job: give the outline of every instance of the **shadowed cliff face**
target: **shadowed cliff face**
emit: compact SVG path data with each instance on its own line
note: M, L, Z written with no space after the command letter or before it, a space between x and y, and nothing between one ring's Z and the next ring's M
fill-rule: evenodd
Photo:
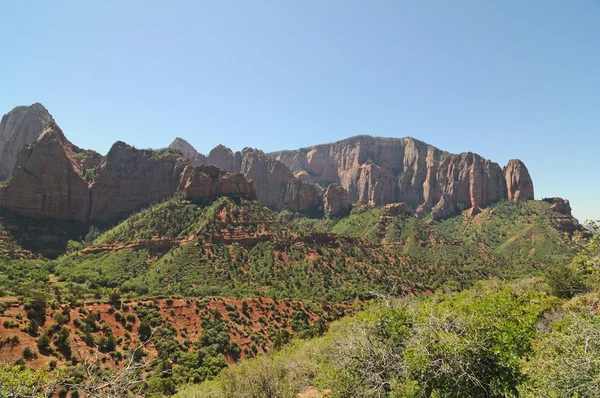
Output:
M16 107L7 114L3 116L0 122L0 181L9 178L17 161L19 151L27 145L35 141L42 131L48 122L53 121L52 117L43 105L37 103L30 106L22 106Z
M396 139L359 136L329 144L321 145L293 151L272 152L268 156L281 162L305 180L325 186L332 183L339 183L347 190L351 202L364 201L373 205L383 205L396 202L404 202L415 208L422 206L443 209L435 214L450 214L455 205L460 208L483 207L503 199L529 200L534 198L532 181L524 164L517 160L512 160L503 171L498 164L472 153L450 154L412 138Z

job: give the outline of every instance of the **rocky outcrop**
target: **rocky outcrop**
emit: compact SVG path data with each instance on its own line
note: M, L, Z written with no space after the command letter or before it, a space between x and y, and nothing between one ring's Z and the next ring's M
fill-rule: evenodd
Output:
M525 166L519 159L514 159L509 161L507 165L504 169L504 173L507 187L508 199L517 200L534 200L534 190L532 181L527 168Z
M20 106L13 109L7 114L3 116L0 122L0 180L5 180L11 176L18 157L19 151L36 140L44 128L53 118L43 105L37 103L30 106Z
M392 216L405 215L413 215L414 213L410 207L405 203L403 202L399 202L401 203L392 203L385 206L385 209L386 213Z
M148 205L169 197L175 193L180 185L182 174L189 162L179 151L170 149L158 150L141 150L119 141L112 146L101 166L97 169L94 181L90 187L92 200L91 206L90 219L100 221L114 221L129 215L133 212L139 210Z
M431 207L429 204L425 203L420 206L417 209L415 213L416 216L420 218L423 218L428 215L431 211Z
M482 212L482 209L476 206L473 207L467 210L463 213L467 218L471 218L476 216Z
M305 180L325 186L337 182L346 189L352 202L364 201L372 205L380 206L391 203L402 202L417 210L417 214L422 214L429 209L438 207L436 214L446 213L450 209L484 207L503 199L533 199L533 184L526 168L521 161L511 161L503 171L498 164L473 153L450 154L410 137L397 139L359 136L329 144L320 145L293 151L276 152L267 155L284 164Z
M343 216L349 214L352 208L352 203L348 197L347 191L339 184L330 184L323 194L323 205L325 213L331 217Z
M175 149L181 152L190 162L192 166L197 166L206 165L207 161L206 156L201 154L190 144L185 140L178 137L169 145L169 148Z
M289 209L295 212L306 212L315 211L321 206L321 197L313 185L295 177L287 167L280 162L266 156L262 151L246 147L242 152L234 155L234 172L240 172L252 180L256 188L259 199L264 205L276 209ZM237 169L237 158L239 158L239 169Z
M0 205L13 211L30 217L82 221L86 221L90 205L90 197L88 183L82 174L77 154L80 150L69 142L55 123L51 120L36 141L20 151L12 176L8 184L0 190Z
M550 198L543 198L542 200L548 203L552 204L552 210L559 213L566 215L571 216L572 214L571 206L569 201L565 199L557 197L554 197Z
M181 182L180 189L184 191L187 199L197 201L211 201L220 196L228 196L234 198L242 198L252 200L257 200L257 195L253 183L241 174L231 174L215 166L201 166L197 167L189 166L184 170Z
M447 195L443 195L438 202L432 209L431 214L433 221L439 221L453 216L457 214L457 209L452 199Z

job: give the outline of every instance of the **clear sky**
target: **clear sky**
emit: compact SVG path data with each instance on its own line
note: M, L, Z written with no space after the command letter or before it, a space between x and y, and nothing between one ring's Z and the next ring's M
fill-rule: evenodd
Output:
M141 148L166 146L179 135L205 153L220 142L237 151L248 145L268 151L297 148L363 134L394 137L412 136L451 152L473 151L504 165L511 157L524 160L534 180L537 197L562 196L571 199L576 217L600 219L600 0L418 0L362 1L355 0L191 1L74 1L0 0L0 115L19 105L43 102L74 144L106 153L114 141L121 140Z

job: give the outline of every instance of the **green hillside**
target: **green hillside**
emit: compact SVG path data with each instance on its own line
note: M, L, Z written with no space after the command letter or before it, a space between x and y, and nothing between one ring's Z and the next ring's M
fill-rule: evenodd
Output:
M600 384L596 383L600 375L600 347L597 337L600 333L596 304L600 298L596 292L564 302L553 296L541 280L531 278L509 283L496 280L480 282L474 287L458 294L437 294L433 296L392 300L377 304L361 314L335 322L323 337L294 343L275 353L250 360L224 371L213 381L182 388L177 398L204 398L273 396L292 397L310 393L314 396L343 397L589 397L600 395Z
M102 234L91 247L65 255L57 260L56 272L62 282L81 283L92 289L115 288L132 295L172 295L195 296L217 295L233 297L263 296L275 298L296 298L335 301L345 301L380 293L398 295L435 290L441 287L454 290L470 286L477 280L491 277L512 278L539 271L545 267L568 263L574 254L571 238L554 227L555 214L545 202L506 202L494 206L473 218L460 216L438 223L430 223L409 215L391 215L383 208L357 208L347 217L335 220L302 218L289 222L286 215L274 212L251 200L239 203L223 198L208 206L200 206L178 197L142 211Z
M101 232L97 226L81 226L82 234L66 243L66 253L54 260L39 257L22 249L13 227L5 228L0 267L0 317L0 361L22 362L42 371L24 374L22 368L4 369L12 377L46 377L71 383L94 383L96 379L83 377L70 337L104 358L94 377L122 377L123 364L136 341L151 340L138 360L145 372L126 376L139 381L135 390L143 394L180 392L180 397L265 396L263 381L275 384L274 396L296 397L298 393L323 394L317 390L330 391L330 397L363 396L417 397L446 396L505 396L528 393L550 382L542 356L560 355L549 342L555 338L570 344L580 324L593 331L595 318L576 319L563 330L553 320L543 321L571 305L552 295L570 297L589 288L581 271L593 269L587 257L579 257L570 268L578 243L586 242L574 219L553 211L546 202L501 202L473 217L461 215L438 223L385 209L358 206L344 218L298 218L288 212L274 212L254 201L219 199L207 206L176 197L152 206ZM310 338L324 334L330 322L352 312L360 315L340 321L322 338L288 344L296 337ZM51 362L72 376L44 373ZM184 384L197 383L217 377L214 382L185 389ZM255 357L217 376L229 364ZM548 285L530 277L548 274ZM597 302L595 295L582 300Z

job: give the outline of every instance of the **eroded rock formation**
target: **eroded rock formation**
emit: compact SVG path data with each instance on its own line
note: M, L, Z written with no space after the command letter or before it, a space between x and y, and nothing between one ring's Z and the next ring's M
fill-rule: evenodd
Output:
M501 199L528 200L534 198L533 186L528 170L520 160L511 160L503 170L498 164L472 153L450 154L412 138L393 139L359 136L329 144L268 154L250 147L236 153L220 144L206 156L199 154L186 140L176 139L166 151L138 150L122 142L115 143L105 158L96 152L79 149L66 139L46 109L40 103L28 107L18 107L3 117L0 126L0 178L9 176L15 162L21 167L13 171L11 181L2 188L0 205L30 216L78 220L113 221L170 196L180 188L192 199L222 194L256 197L265 205L276 210L289 209L295 212L316 212L321 208L330 215L346 214L354 203L365 202L373 207L402 202L418 216L430 214L437 220L454 215L461 209L473 209L473 213ZM558 202L552 203L558 212L570 213L569 203ZM216 166L234 175L227 175L212 169L200 168L204 164ZM17 158L14 153L29 142L33 142ZM49 122L48 127L41 136L42 125Z
M240 172L241 168L241 153L235 153L230 149L222 145L219 145L211 150L207 158L208 164L219 167L229 172Z
M431 214L433 221L439 221L452 216L457 213L457 209L455 204L453 200L447 195L443 195L438 202L432 209Z
M215 166L201 166L197 167L189 166L184 171L182 176L180 189L185 192L187 198L191 200L212 200L219 196L229 196L235 198L243 198L253 200L257 200L257 195L252 181L247 179L241 174L231 174L222 169Z
M504 170L497 164L474 153L450 154L410 137L397 139L358 136L330 144L320 145L293 151L284 151L267 154L272 158L280 161L307 181L326 186L332 183L340 183L347 191L352 202L364 201L375 206L398 202L404 202L417 210L417 214L422 215L434 208L437 216L449 214L450 209L484 207L503 199L533 200L533 184L524 163L513 159Z
M543 198L542 200L551 204L552 204L552 210L565 215L571 216L572 212L569 200L564 199L559 197L554 197L550 198Z
M54 119L43 105L37 103L30 106L20 106L16 107L7 114L3 116L0 122L0 180L4 180L10 177L17 160L19 151L29 144L34 142L40 134L48 122Z
M270 208L279 210L286 209L296 212L316 212L322 204L322 198L317 187L297 177L282 163L265 155L265 153L257 149L247 148L240 152L235 152L220 144L212 150L206 158L206 164L221 168L230 173L240 173L253 181L259 201Z
M195 167L179 150L170 149L156 150L140 150L121 142L115 143L105 158L94 151L80 149L69 142L55 122L51 121L35 141L21 150L12 177L0 190L0 206L31 217L80 221L84 222L93 221L112 222L123 218L149 205L170 197L179 189L183 190L188 198L198 200L210 200L222 195L255 199L257 195L252 183L241 174L230 174L216 167L202 166Z
M523 162L517 159L513 159L508 162L507 166L503 169L505 177L508 194L508 199L517 200L534 200L534 190L532 181L528 171Z
M339 184L330 184L323 194L323 205L325 213L332 217L348 215L352 208L352 203L348 197L347 191Z
M94 181L90 187L92 200L91 206L90 219L101 221L111 221L120 219L148 205L170 197L179 188L183 171L190 162L178 152L171 149L157 151L151 150L141 150L119 141L112 146L101 166L97 169Z
M0 205L11 210L27 216L40 218L74 220L83 222L87 220L90 203L90 197L88 183L82 174L78 156L80 150L68 141L56 123L51 121L39 136L36 141L20 151L12 176L8 184L0 190Z

